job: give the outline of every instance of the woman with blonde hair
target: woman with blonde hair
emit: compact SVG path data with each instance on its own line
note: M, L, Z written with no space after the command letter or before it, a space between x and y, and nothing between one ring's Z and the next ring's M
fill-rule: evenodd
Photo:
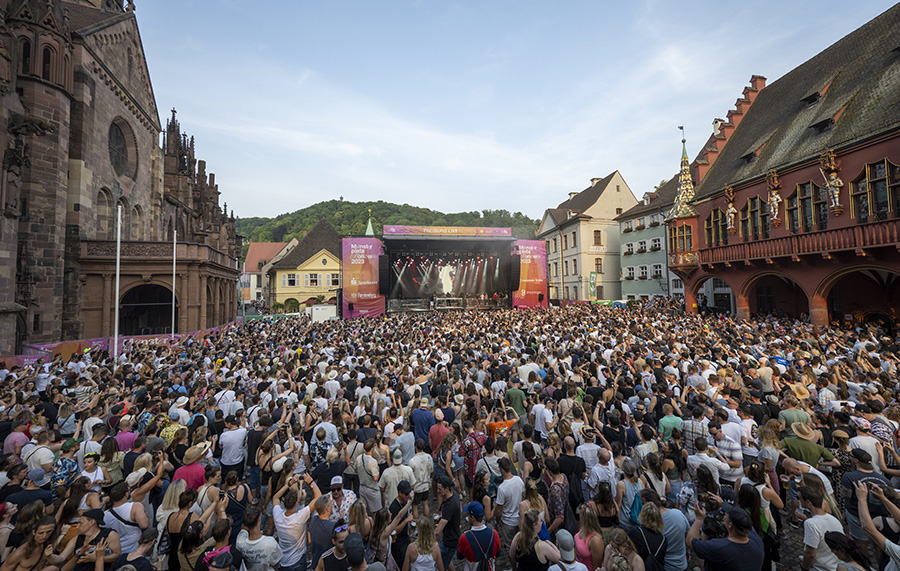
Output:
M641 492L643 504L638 520L638 526L629 528L628 534L635 546L636 551L643 561L646 567L662 568L665 564L665 558L668 547L667 538L662 534L663 528L663 522L661 513L657 504L649 499L643 500L646 494L655 495L655 491L648 489Z
M362 500L358 500L351 504L349 515L349 533L358 533L363 537L368 537L371 527L372 519L369 517L365 502Z
M621 528L616 528L611 534L607 545L605 551L604 561L602 569L609 571L645 571L645 566L644 562L638 554L634 544L626 532Z
M509 552L509 560L512 571L526 571L546 569L551 565L559 562L560 558L559 550L553 542L540 539L538 535L540 530L541 521L539 512L533 508L525 512L524 523L511 542Z
M562 453L560 435L554 431L553 433L549 434L547 440L547 447L545 450L545 458L551 458L558 459Z
M519 517L518 528L523 530L525 515L529 510L533 509L538 511L542 522L541 530L538 535L543 539L549 540L550 536L545 523L549 515L547 503L539 492L536 483L534 479L529 478L525 480L525 490L523 495L523 499L519 504Z
M579 522L580 529L574 536L576 560L582 563L589 569L595 569L602 566L605 547L603 537L603 531L594 510L589 503L582 506Z
M416 540L408 546L406 555L404 559L402 571L432 571L436 569L444 571L443 562L441 556L440 547L435 538L433 522L429 516L422 515L418 520Z

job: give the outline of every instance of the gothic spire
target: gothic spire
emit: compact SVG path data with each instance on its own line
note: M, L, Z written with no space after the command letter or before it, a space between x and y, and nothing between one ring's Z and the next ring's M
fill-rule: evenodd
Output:
M690 164L686 148L686 140L683 134L682 143L683 148L682 150L681 165L679 177L679 187L677 196L672 210L668 219L686 218L698 215L692 204L694 197L694 189L690 169ZM683 126L679 126L680 130L684 131Z

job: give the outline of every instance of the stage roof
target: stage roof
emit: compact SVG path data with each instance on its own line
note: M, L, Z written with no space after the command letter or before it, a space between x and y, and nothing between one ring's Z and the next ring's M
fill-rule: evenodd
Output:
M383 230L383 239L403 238L408 239L494 239L509 240L513 238L511 228L483 227L457 227L435 226L416 226L384 225Z

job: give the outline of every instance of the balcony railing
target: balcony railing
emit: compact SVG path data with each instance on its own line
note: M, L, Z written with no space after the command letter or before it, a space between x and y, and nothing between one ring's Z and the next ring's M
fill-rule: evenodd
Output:
M754 260L799 255L832 253L874 247L900 244L900 218L867 224L852 226L823 231L703 249L699 251L699 264L728 263L745 260Z

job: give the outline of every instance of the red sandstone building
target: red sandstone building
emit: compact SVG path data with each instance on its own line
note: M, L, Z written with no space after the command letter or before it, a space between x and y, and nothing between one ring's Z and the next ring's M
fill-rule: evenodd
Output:
M897 322L900 305L900 40L900 9L897 5L766 87L766 79L756 75L691 166L685 158L679 198L668 222L670 268L684 280L686 307L696 313L698 288L709 278L720 278L734 290L738 319L761 314L810 315L813 322Z
M205 162L196 160L194 141L183 134L173 112L160 147L161 125L132 3L121 0L0 0L0 147L4 148L0 199L0 355L18 352L23 344L110 336L113 332L116 304L120 305L120 334L162 333L171 329L173 235L177 230L176 332L209 328L233 319L237 303L238 247L233 218L219 204L219 192L213 175L205 172ZM115 252L116 212L120 206L123 212L121 289L115 292Z

